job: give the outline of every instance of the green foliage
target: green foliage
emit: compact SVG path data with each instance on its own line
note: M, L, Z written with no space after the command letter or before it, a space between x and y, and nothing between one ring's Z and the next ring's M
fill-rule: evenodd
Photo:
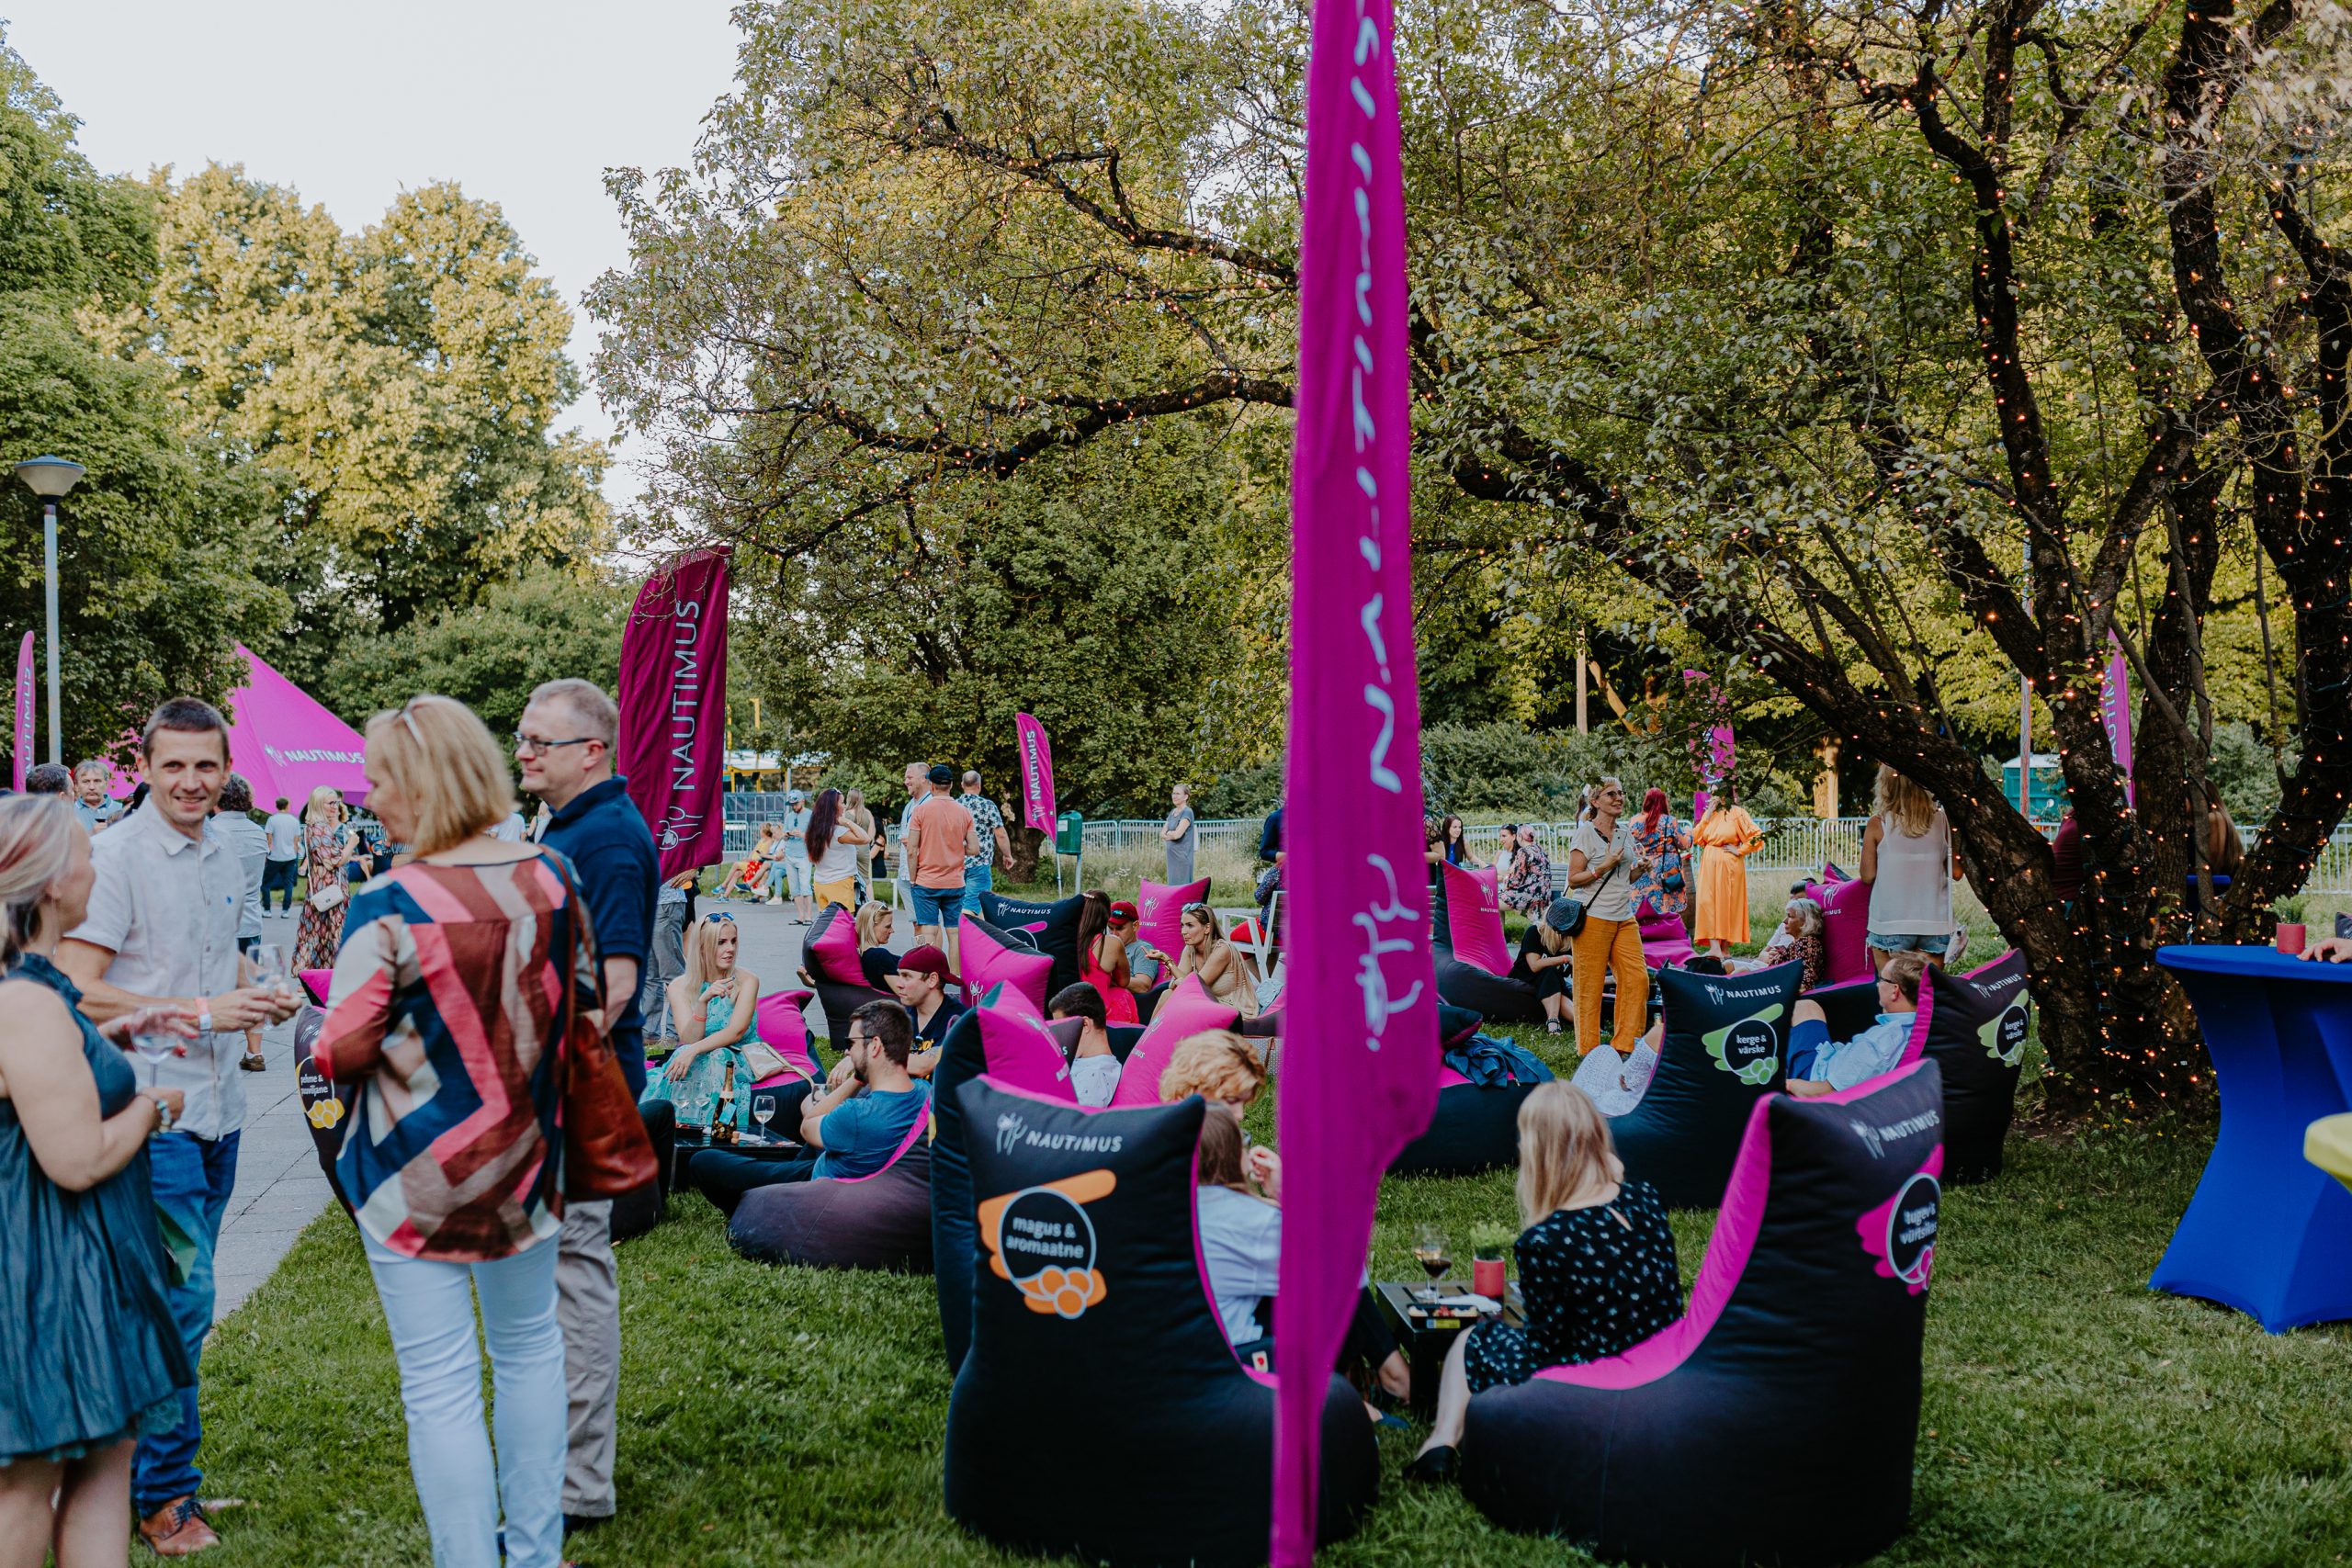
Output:
M2245 826L2264 822L2280 803L2279 767L2292 771L2298 759L2290 746L2282 756L2276 755L2248 723L2224 720L2215 726L2213 748L2207 765L2209 782L2219 791L2234 821Z
M355 636L340 645L315 694L354 725L419 693L436 693L469 704L500 737L514 732L532 688L548 680L582 676L609 687L616 669L631 591L604 578L543 568L512 582L492 585L476 604L442 609L395 631Z
M287 604L250 558L243 528L257 496L209 443L185 440L160 366L110 355L77 321L142 292L153 254L152 204L143 189L97 176L71 142L73 121L14 51L0 44L0 454L10 462L50 452L82 462L88 474L59 507L63 754L69 761L117 748L159 700L184 692L222 701L244 673L232 647L280 623ZM11 653L21 631L42 626L43 576L40 504L3 472L0 505L0 626ZM49 750L44 700L37 755Z

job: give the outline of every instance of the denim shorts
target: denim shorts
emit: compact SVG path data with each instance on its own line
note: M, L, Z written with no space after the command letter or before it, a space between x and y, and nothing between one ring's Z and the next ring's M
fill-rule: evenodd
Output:
M1940 954L1949 948L1952 933L1947 932L1935 934L1885 933L1872 931L1867 935L1866 943L1868 947L1890 953L1914 950L1933 954Z
M963 886L943 889L929 888L918 884L909 886L916 924L928 927L937 927L956 924L959 917L964 892Z

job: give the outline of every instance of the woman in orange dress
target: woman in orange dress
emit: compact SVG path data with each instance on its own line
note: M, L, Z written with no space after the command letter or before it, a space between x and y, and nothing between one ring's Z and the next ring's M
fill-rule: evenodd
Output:
M1745 858L1762 842L1762 833L1752 818L1737 803L1736 781L1726 778L1692 832L1692 840L1703 852L1699 861L1698 897L1692 932L1694 950L1710 951L1718 958L1728 957L1730 943L1745 944L1750 940Z

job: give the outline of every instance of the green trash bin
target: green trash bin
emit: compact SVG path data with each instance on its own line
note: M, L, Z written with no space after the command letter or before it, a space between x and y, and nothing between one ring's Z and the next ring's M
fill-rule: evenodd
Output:
M1055 853L1076 856L1082 853L1084 820L1081 813L1071 811L1060 813L1057 820L1055 841Z

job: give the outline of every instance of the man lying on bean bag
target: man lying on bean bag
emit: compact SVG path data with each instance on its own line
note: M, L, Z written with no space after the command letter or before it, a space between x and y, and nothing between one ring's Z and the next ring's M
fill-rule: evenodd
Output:
M1876 982L1882 1010L1874 1024L1846 1042L1831 1041L1826 1016L1818 1002L1800 998L1792 1016L1787 1091L1800 1097L1818 1097L1847 1089L1893 1070L1902 1059L1914 1029L1920 988L1928 962L1923 953L1913 951L1890 954Z
M798 1134L807 1150L787 1159L762 1159L721 1149L698 1150L687 1163L688 1182L730 1216L743 1194L758 1187L824 1178L853 1178L869 1175L886 1166L907 1143L910 1133L930 1112L930 1087L912 1078L907 1068L913 1035L907 1011L895 1002L880 1001L862 1005L849 1019L849 1053L835 1064L825 1093L811 1095L805 1105Z

